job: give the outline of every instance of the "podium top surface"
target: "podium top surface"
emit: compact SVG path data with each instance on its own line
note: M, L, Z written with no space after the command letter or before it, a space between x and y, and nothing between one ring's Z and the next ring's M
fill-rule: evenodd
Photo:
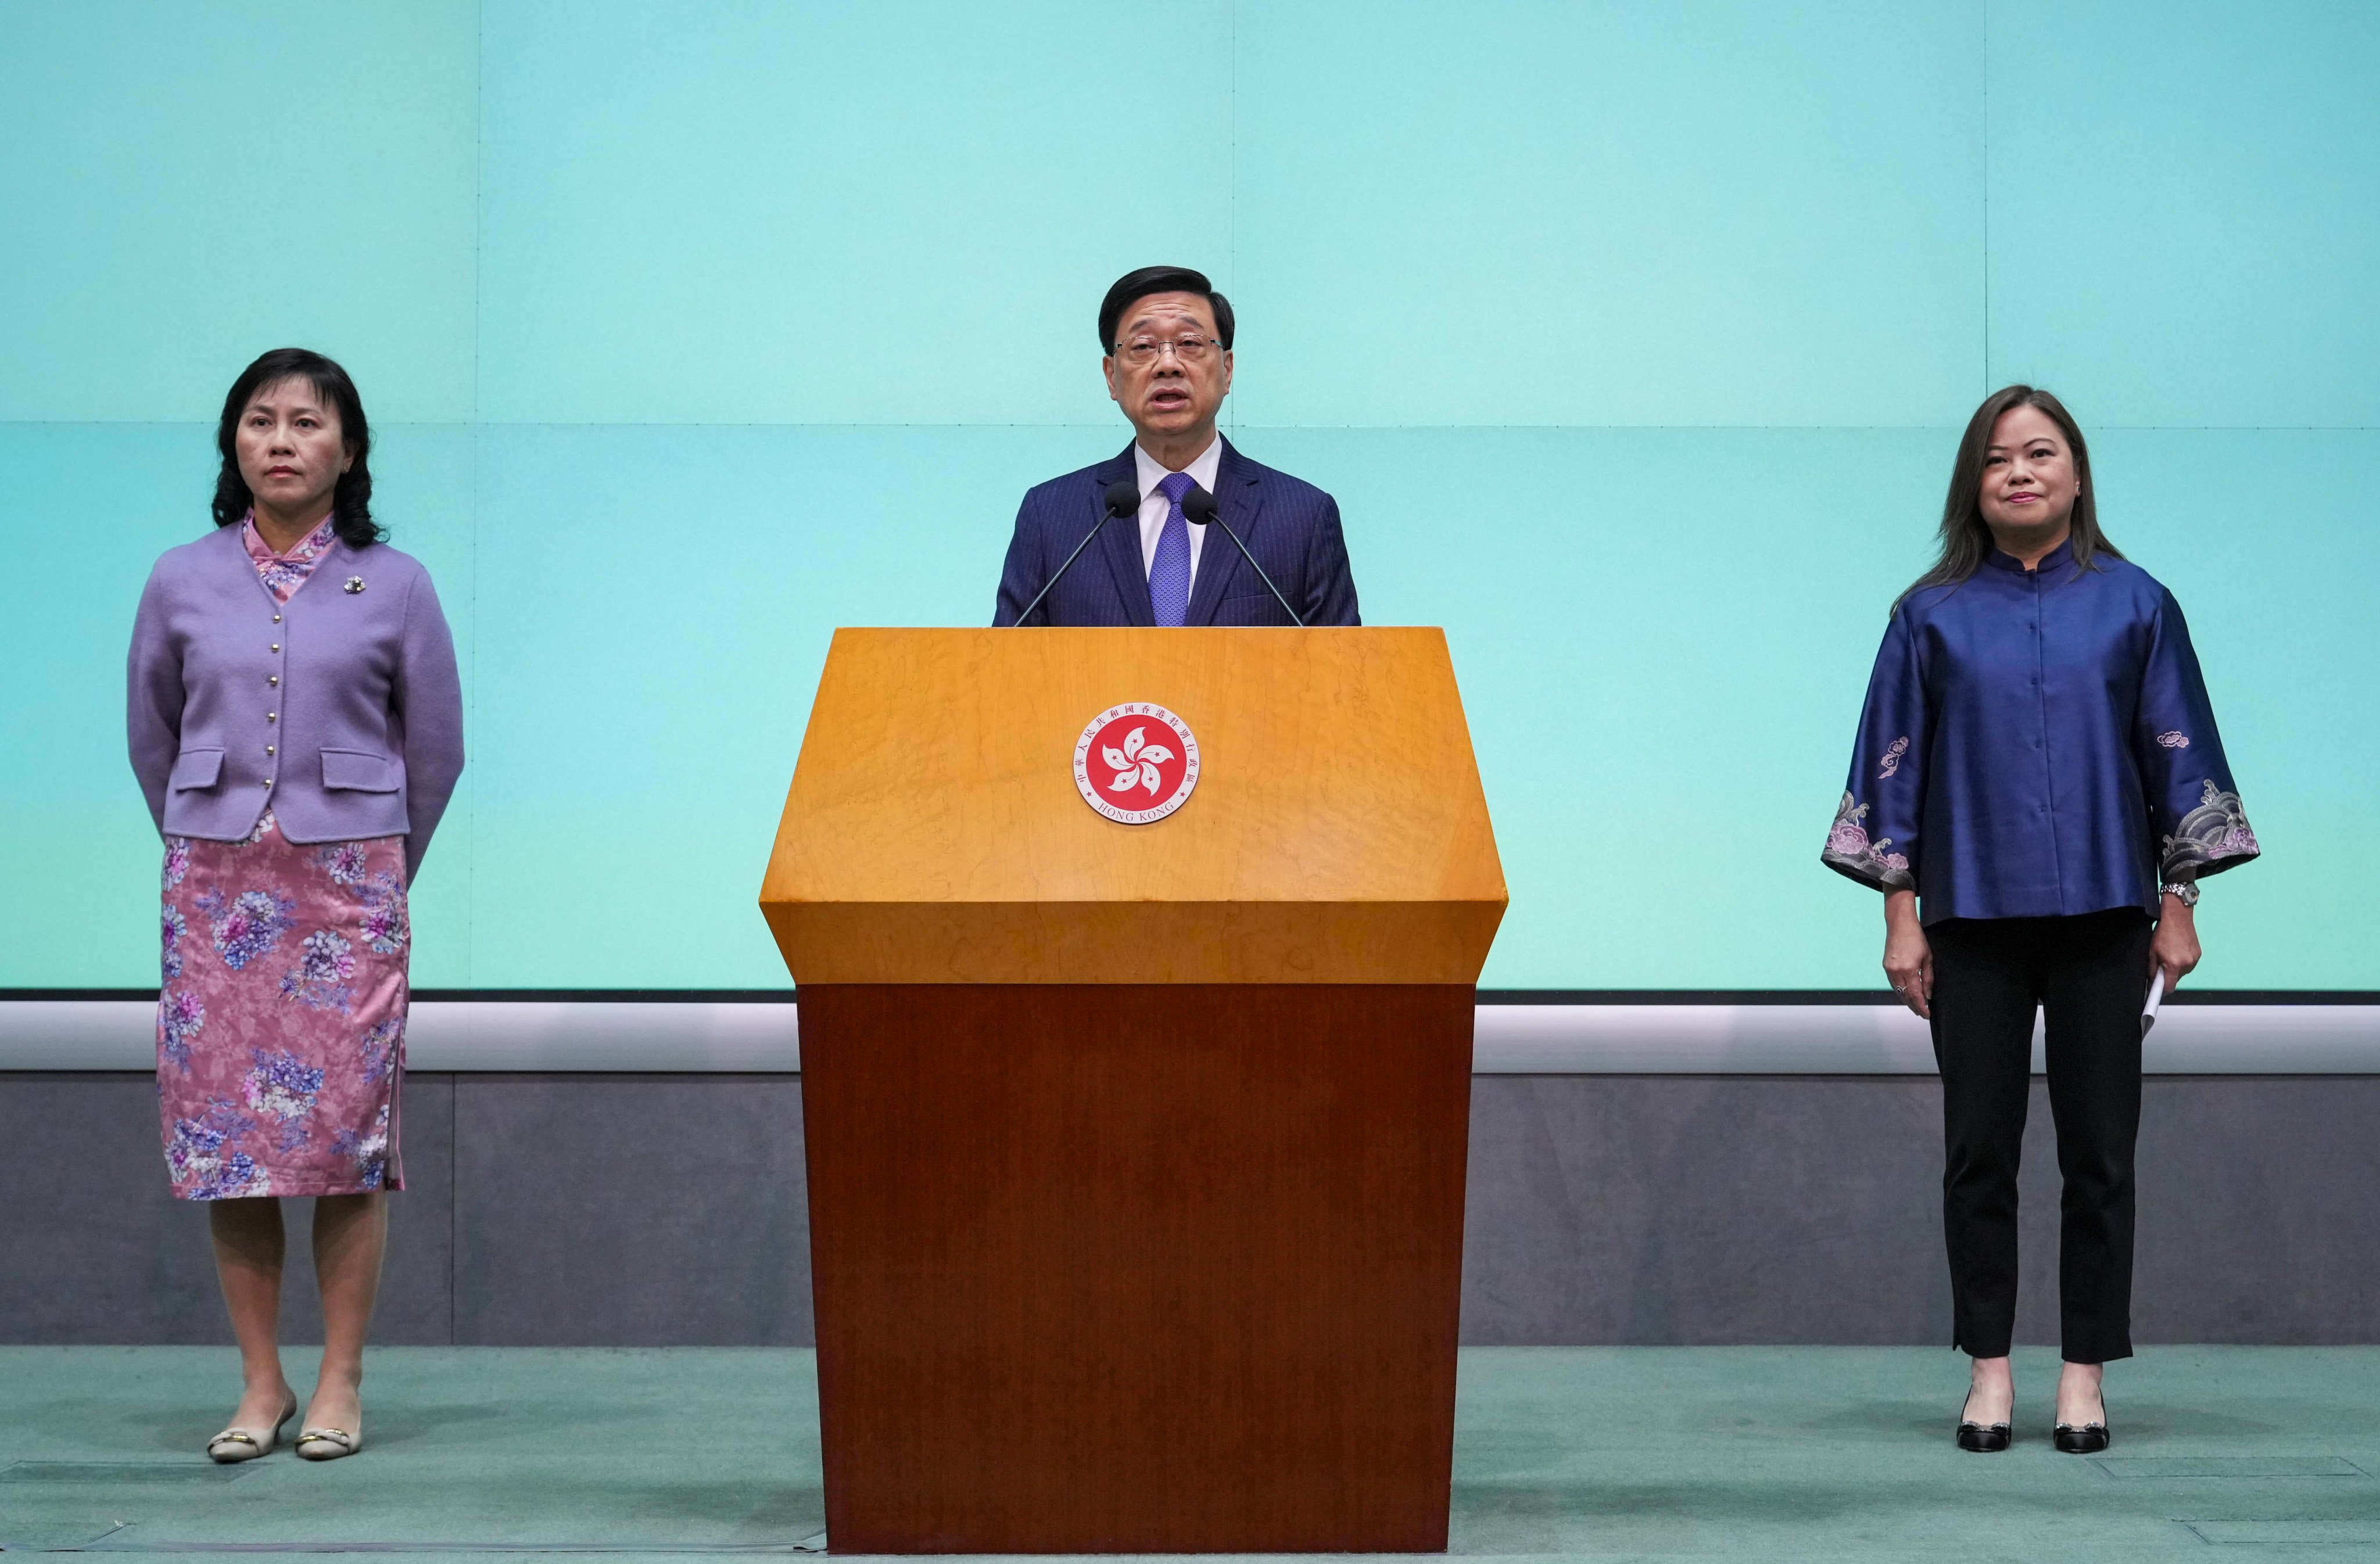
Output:
M841 629L831 649L764 882L760 903L796 982L1223 983L1474 983L1506 903L1506 891L1443 634L1435 628L1261 629ZM1196 744L1198 780L1176 811L1148 824L1123 824L1094 810L1077 788L1076 750L1088 723L1116 707L1160 706L1181 719ZM1186 747L1154 717L1144 741ZM1096 789L1116 774L1089 754ZM1161 802L1135 788L1126 803Z

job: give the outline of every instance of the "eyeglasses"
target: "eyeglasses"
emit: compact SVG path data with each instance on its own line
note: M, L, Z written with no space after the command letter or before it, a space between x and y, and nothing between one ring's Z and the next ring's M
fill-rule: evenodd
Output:
M1211 348L1220 348L1223 346L1218 339L1202 336L1184 336L1175 339L1141 337L1114 345L1114 355L1135 369L1146 368L1155 363L1163 352L1171 349L1178 362L1187 366L1200 365L1208 360Z

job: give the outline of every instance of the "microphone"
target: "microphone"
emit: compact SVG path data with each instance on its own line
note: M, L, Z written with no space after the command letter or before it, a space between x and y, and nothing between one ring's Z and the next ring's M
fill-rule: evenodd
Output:
M1298 627L1305 627L1305 621L1290 604L1255 558L1238 534L1221 520L1218 503L1213 495L1202 487L1194 487L1182 502L1185 518L1190 524L1202 527L1213 524L1220 527L1255 570L1267 588Z
M1109 486L1102 494L1102 515L1040 590L1015 620L1014 627L1024 627L1029 617L1104 526L1107 520L1136 511L1142 501L1137 485L1130 481L1119 481Z

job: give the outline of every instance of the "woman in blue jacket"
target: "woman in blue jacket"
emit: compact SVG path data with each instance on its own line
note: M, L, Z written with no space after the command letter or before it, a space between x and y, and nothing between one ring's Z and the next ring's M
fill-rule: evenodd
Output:
M2013 1392L2009 1362L2017 1288L2017 1177L2036 1006L2046 1013L2047 1078L2063 1183L2060 1276L2062 1358L2054 1437L2058 1449L2087 1454L2108 1445L2102 1365L2129 1355L2134 1207L2133 1157L2141 1101L2141 1014L2153 977L2170 990L2201 957L2192 920L2200 879L2256 856L2180 607L2168 590L2117 552L2098 529L2086 446L2075 421L2049 393L2019 384L1997 392L1976 411L1961 443L1940 528L1941 557L1894 605L1865 701L1849 781L1822 861L1885 894L1887 976L1904 1002L1931 1024L1944 1089L1947 1162L1943 1196L1957 1344L1974 1359L1956 1442L1977 1452L2008 1448Z

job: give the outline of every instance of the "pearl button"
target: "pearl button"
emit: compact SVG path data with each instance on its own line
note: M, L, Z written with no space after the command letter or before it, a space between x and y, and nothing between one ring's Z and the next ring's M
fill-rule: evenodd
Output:
M269 685L277 686L278 681L277 675L270 675L268 679Z
M273 643L271 649L273 652L277 653L281 650L281 646L277 643Z
M277 624L282 622L282 615L275 613L273 617L273 622Z
M268 712L267 721L270 722L277 721L277 713L272 712Z
M275 753L274 746L268 745L265 748L265 752L270 756Z

